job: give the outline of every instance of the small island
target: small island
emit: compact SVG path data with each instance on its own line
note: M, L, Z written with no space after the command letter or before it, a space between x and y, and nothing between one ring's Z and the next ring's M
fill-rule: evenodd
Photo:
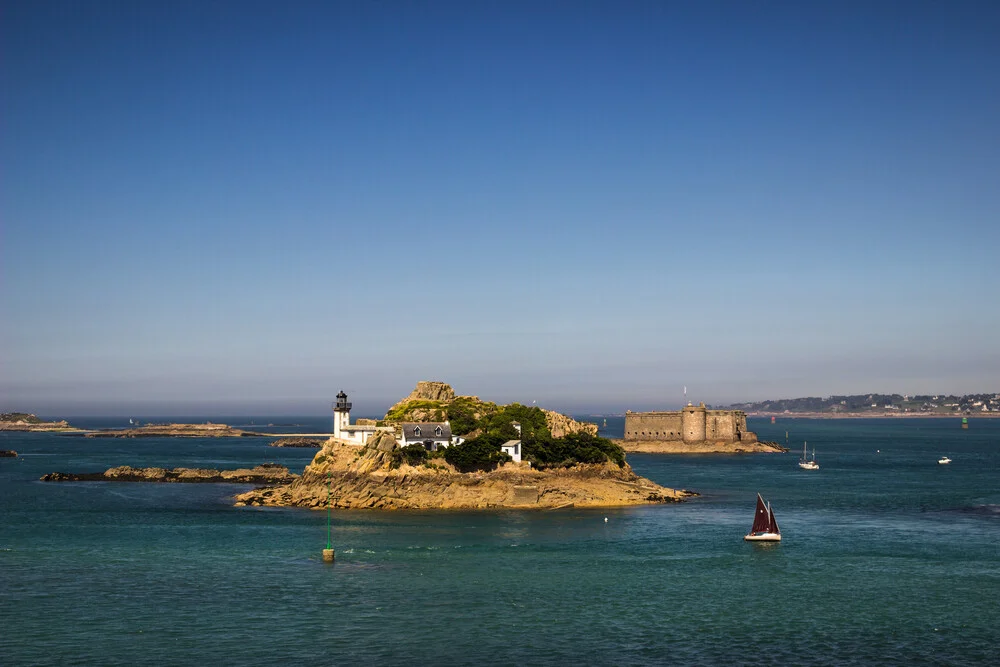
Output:
M265 434L234 428L225 424L217 424L208 422L204 424L149 424L134 428L122 429L104 429L85 432L85 438L125 438L158 437L259 437L266 435Z
M759 441L756 434L747 429L746 414L739 410L708 409L703 402L697 406L690 404L678 411L646 412L626 412L624 439L618 442L626 451L659 454L728 454L784 452L788 450L774 442Z
M281 438L270 443L270 446L282 448L318 448L322 446L324 441L316 438L300 437L288 437Z
M73 427L65 420L47 422L30 413L10 412L0 414L0 431L43 432L79 432L80 430Z
M86 473L71 473L55 472L44 475L40 480L50 482L77 481L146 482L186 483L276 484L290 483L299 477L289 472L288 468L277 464L262 464L250 469L223 470L191 468L134 468L130 466L118 466L102 472Z
M633 473L620 446L596 435L597 425L579 422L561 414L515 403L501 406L472 396L457 396L449 385L438 382L420 382L409 396L390 408L383 420L350 425L348 397L342 391L335 407L335 437L327 441L298 479L288 484L250 491L236 496L236 505L296 506L315 509L336 508L416 509L462 509L600 507L675 502L697 494L664 487Z

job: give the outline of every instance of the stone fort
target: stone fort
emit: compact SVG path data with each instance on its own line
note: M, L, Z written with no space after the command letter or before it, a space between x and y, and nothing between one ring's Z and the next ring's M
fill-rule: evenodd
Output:
M732 443L737 442L752 443L757 441L756 434L747 430L745 412L737 410L721 410L707 409L702 402L699 406L688 405L679 411L651 412L626 412L624 440L629 441L681 441L687 443L698 443L707 441Z

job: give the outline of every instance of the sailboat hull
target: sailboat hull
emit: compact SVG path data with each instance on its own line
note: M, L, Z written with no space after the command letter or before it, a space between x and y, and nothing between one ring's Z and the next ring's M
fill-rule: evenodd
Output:
M763 533L761 534L749 534L744 537L744 541L781 541L781 537L780 533Z

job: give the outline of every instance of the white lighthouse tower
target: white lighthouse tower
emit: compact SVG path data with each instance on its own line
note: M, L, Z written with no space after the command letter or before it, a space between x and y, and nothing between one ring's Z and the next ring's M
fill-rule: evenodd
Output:
M352 404L347 401L347 396L345 392L341 391L336 396L337 401L333 405L334 416L333 435L336 438L347 438L346 432L350 424L350 412Z

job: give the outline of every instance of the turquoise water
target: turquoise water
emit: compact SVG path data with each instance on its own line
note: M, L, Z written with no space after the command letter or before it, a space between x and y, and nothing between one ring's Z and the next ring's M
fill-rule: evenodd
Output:
M336 512L332 518L336 565L319 561L326 539L326 513L301 510L231 507L231 496L245 486L37 482L44 472L102 470L112 465L234 467L275 460L301 470L314 451L269 448L262 439L169 439L95 440L48 434L0 434L0 449L17 449L21 459L0 459L0 660L1 664L255 664L294 663L327 664L568 664L1000 664L1000 420L974 420L967 432L955 420L756 421L751 427L766 439L815 445L820 471L802 471L795 465L799 454L683 457L628 456L637 472L665 485L696 490L703 496L683 504L607 510L538 512ZM773 504L784 538L780 544L745 544L758 490ZM620 420L609 419L609 435L620 434ZM303 432L324 425L297 420ZM942 454L955 460L949 467L936 465Z

